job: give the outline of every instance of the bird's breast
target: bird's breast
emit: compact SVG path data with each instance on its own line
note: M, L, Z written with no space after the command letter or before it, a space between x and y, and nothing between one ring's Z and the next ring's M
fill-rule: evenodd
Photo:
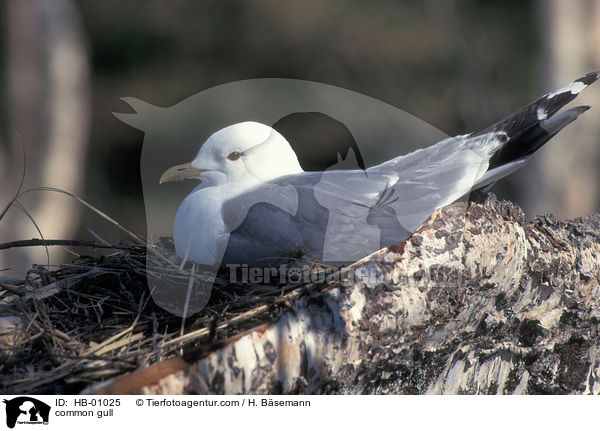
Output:
M180 206L176 214L173 232L173 237L177 255L190 261L207 265L219 265L226 246L228 237L223 220L221 210L222 204L217 193L211 188L196 190L186 197Z

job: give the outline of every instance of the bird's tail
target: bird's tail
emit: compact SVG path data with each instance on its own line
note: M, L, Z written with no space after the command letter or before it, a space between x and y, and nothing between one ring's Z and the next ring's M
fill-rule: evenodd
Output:
M488 170L494 169L530 155L540 148L562 129L577 118L581 114L587 110L590 106L581 106L573 108L559 114L555 115L561 108L576 98L581 91L599 78L600 72L592 72L551 93L545 94L526 106L515 112L488 128L473 136L480 135L492 132L504 132L507 141L494 153L489 162Z

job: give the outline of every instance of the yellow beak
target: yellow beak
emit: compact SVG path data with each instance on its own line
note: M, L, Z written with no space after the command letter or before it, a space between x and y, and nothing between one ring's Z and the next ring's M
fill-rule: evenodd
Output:
M196 178L200 176L205 170L195 168L191 166L191 162L187 163L174 166L166 170L161 176L159 182L161 184L165 182L179 181L183 180L187 178Z

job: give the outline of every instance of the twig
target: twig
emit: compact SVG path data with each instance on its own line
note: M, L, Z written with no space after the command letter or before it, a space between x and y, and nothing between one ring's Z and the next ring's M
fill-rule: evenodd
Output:
M0 221L2 219L10 207L13 203L18 197L21 191L26 175L27 160L25 147L24 142L22 136L15 127L16 126L12 125L13 130L17 136L22 147L23 157L23 169L19 185L13 197L6 206L0 215Z
M0 250L2 250L19 247L51 246L87 247L109 249L127 250L132 248L132 246L124 245L118 245L104 244L97 241L85 240L76 240L48 239L44 240L44 239L33 238L28 240L18 240L0 244Z
M15 206L17 208L25 214L29 219L32 223L43 241L44 241L44 237L38 225L33 217L17 199L13 203ZM49 267L50 263L50 257L48 247L44 246L47 259L47 264Z
M34 187L18 193L11 201L8 206L12 205L13 202L22 196L29 193L39 191L47 191L54 192L66 195L76 200L118 228L126 233L135 240L142 244L146 245L148 243L143 238L132 232L123 226L118 222L91 204L72 193L68 192L64 190L52 187L40 186L42 187Z

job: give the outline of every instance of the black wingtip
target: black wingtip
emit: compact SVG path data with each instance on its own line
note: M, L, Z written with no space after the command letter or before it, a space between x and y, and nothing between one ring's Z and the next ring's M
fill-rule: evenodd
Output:
M580 82L588 86L590 85L597 80L600 76L600 71L595 71L597 72L591 72L580 78L575 80L575 82Z
M581 91L600 78L600 72L593 72L581 77L553 92L545 94L528 105L478 134L488 133L492 131L502 131L508 139L489 161L489 169L511 162L521 157L530 155L538 149L561 130L590 108L589 106L579 106L568 110L557 116L553 117L560 109L576 98Z

